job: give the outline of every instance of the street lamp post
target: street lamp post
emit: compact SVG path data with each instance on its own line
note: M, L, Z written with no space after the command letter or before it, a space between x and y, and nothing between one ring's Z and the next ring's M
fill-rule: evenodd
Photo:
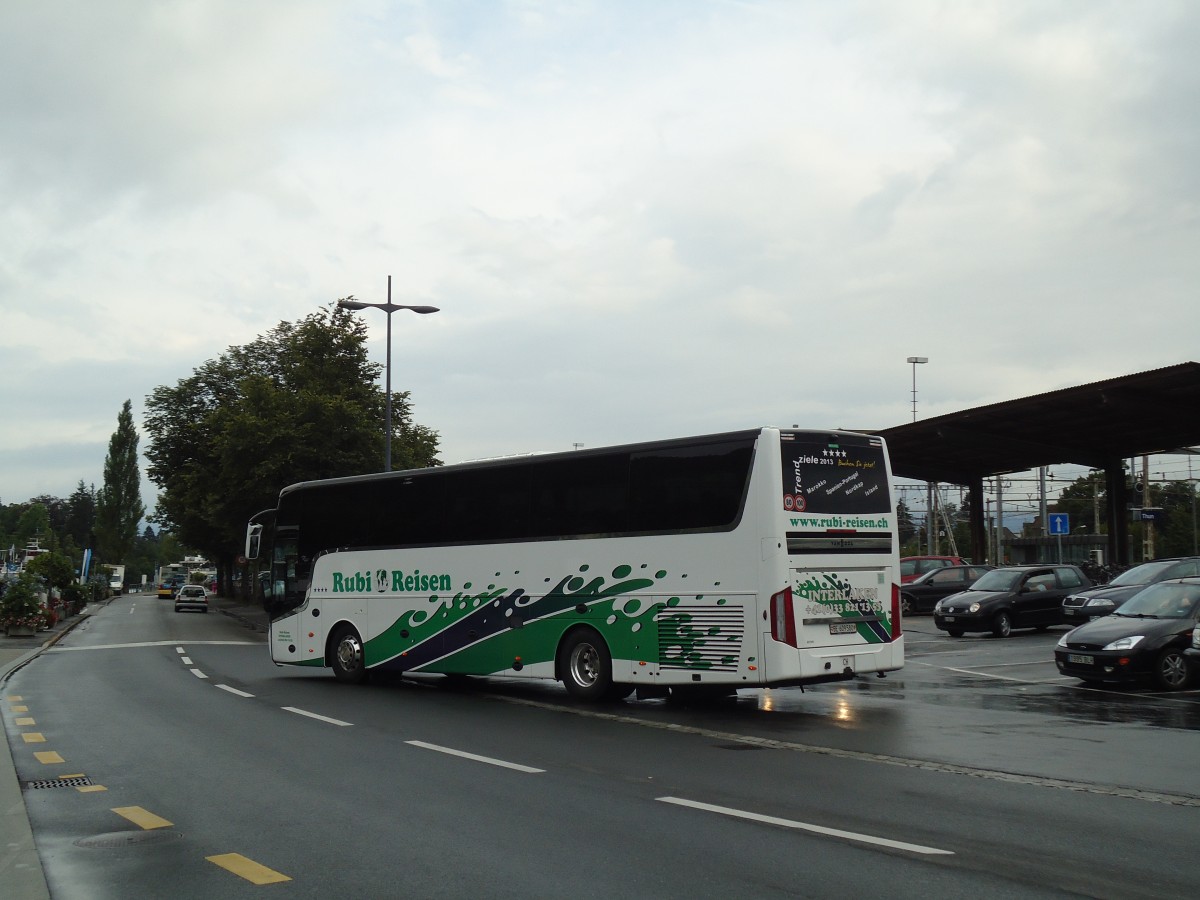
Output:
M913 356L907 358L907 362L912 365L913 369L912 382L912 404L913 422L917 421L917 398L916 375L916 365L928 363L929 359L925 357Z
M438 312L438 307L422 305L398 305L391 302L391 278L389 274L388 281L387 303L382 304L365 302L354 300L338 300L337 308L356 311L368 308L379 308L387 313L386 369L385 467L384 471L391 472L392 406L391 379L391 337L392 333L391 314L399 310L409 310L419 314L428 314Z
M931 482L927 482L927 511L926 515L927 535L927 551L928 555L934 555L933 518L933 486ZM912 403L913 423L917 421L917 403L916 368L918 364L925 364L929 362L928 357L912 356L907 358L907 362L912 365Z

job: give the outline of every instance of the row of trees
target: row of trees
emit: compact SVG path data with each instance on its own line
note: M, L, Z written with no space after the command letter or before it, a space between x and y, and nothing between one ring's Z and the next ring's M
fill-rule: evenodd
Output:
M1188 480L1156 482L1146 484L1141 495L1129 494L1136 506L1163 509L1162 521L1154 526L1154 555L1158 558L1192 555L1197 548L1196 487ZM1099 509L1099 533L1107 533L1104 510L1108 507L1104 472L1092 471L1065 488L1055 506L1054 511L1069 513L1072 526L1077 530L1096 528L1096 509ZM1134 520L1130 528L1130 541L1135 559L1139 559L1138 552L1144 538L1145 526L1141 520Z
M231 347L215 360L207 361L173 386L159 386L147 398L148 476L159 488L156 520L217 565L222 593L232 594L237 559L243 550L246 523L252 514L275 505L281 488L300 481L380 471L384 450L385 392L378 387L381 365L368 361L365 323L335 303L297 322L284 322L245 346ZM437 466L438 433L413 422L409 392L393 392L392 456L394 469Z
M140 497L140 475L138 463L138 435L134 427L130 401L126 400L118 416L117 428L111 437L104 465L104 482L99 490L80 481L75 492L65 500L45 494L22 503L0 504L0 548L15 553L34 543L47 552L32 562L30 570L44 577L52 587L63 589L70 585L81 570L84 549L93 549L96 563L127 563L139 537L138 527L146 512Z
M96 572L103 563L126 565L126 582L150 581L160 565L198 554L217 562L223 591L232 592L237 556L241 553L247 519L255 512L273 506L281 488L296 481L379 472L384 449L385 392L378 386L381 365L368 361L365 323L335 303L297 322L284 322L245 346L233 346L174 385L157 387L147 398L148 476L159 489L153 527L143 524L146 512L140 496L139 436L134 426L130 400L123 404L105 461L103 486L99 489L82 483L66 500L46 495L0 507L0 550L22 549L33 540L48 551L34 566L54 587L65 588L80 571L84 548L93 548ZM409 392L393 392L392 458L395 469L438 465L438 433L413 422Z
M1196 487L1188 481L1168 481L1147 484L1138 505L1163 509L1162 522L1155 526L1155 556L1159 558L1192 555L1197 547ZM1058 498L1048 504L1048 511L1067 513L1076 533L1095 531L1098 518L1099 534L1107 534L1106 516L1107 498L1104 473L1093 470L1064 488ZM902 555L923 555L926 551L925 522L914 517L903 498L897 503L898 527ZM960 553L967 554L971 545L968 521L971 497L967 491L962 505L946 504L946 513ZM1140 549L1145 527L1140 520L1130 523L1130 542L1132 547ZM944 535L940 535L943 548L947 545ZM1136 549L1133 554L1135 560L1140 560Z

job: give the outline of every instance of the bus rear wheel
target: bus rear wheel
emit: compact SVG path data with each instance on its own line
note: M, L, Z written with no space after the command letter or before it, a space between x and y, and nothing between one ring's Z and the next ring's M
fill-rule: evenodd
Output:
M616 691L613 684L611 655L601 636L592 629L580 629L571 634L560 649L559 670L567 692L577 699L594 702L612 697Z
M366 680L367 673L362 642L356 630L348 625L343 625L335 633L331 641L330 664L337 680L345 683L358 684Z

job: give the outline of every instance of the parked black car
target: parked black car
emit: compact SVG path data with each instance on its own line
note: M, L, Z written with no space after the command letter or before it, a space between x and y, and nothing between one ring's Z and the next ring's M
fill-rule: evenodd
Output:
M926 573L915 580L901 587L901 610L904 615L931 611L938 600L964 590L969 587L986 572L990 571L993 567L985 565L967 565L942 567Z
M1191 644L1193 631L1200 618L1200 578L1193 577L1150 585L1131 598L1112 614L1080 626L1063 636L1055 649L1055 659L1060 673L1091 683L1136 681L1149 675L1162 690L1182 690L1191 683L1195 673L1193 664L1185 653Z
M990 632L998 637L1007 637L1014 628L1045 628L1063 623L1061 601L1069 592L1091 585L1090 581L1076 565L1036 565L998 568L984 574L967 590L939 601L934 610L935 627L957 637L967 632Z
M1193 628L1190 646L1184 650L1185 657L1198 669L1200 669L1200 622Z
M1071 592L1063 601L1063 614L1065 623L1081 622L1109 614L1147 586L1161 581L1191 576L1200 576L1200 557L1192 556L1149 561L1120 573L1107 584L1080 591Z

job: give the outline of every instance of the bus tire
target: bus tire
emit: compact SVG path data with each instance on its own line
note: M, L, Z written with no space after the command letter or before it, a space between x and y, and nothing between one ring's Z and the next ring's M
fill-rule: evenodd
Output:
M367 673L361 637L351 625L342 625L336 629L331 639L329 662L337 680L345 683L358 684L366 681Z
M567 692L574 698L591 702L597 702L611 697L613 691L611 654L600 635L591 628L581 628L572 632L560 647L559 671Z

